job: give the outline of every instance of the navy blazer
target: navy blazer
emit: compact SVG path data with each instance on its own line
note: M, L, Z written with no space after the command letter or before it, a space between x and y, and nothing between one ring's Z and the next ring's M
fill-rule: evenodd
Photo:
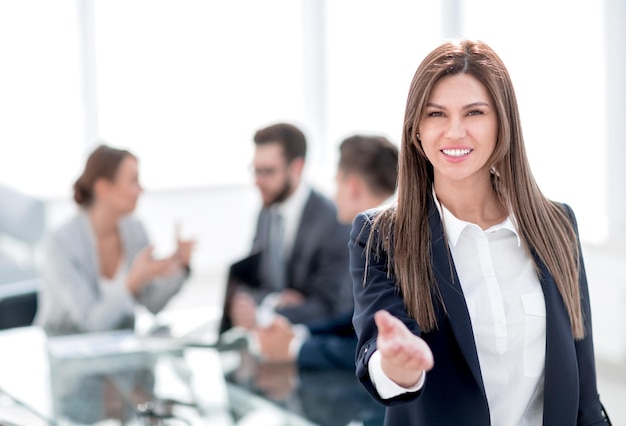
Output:
M306 297L305 303L294 307L282 308L277 311L286 317L293 323L301 323L321 318L329 318L351 309L353 305L352 289L349 274L349 255L346 246L350 232L350 226L340 223L337 218L336 208L333 202L316 191L312 190L304 207L290 256L287 262L286 287L299 291ZM262 210L259 215L252 251L262 250L264 228L262 224L268 211ZM261 283L261 287L257 293L257 299L274 290Z
M431 199L429 214L432 265L436 281L447 310L446 315L440 302L434 299L438 328L428 333L422 333L417 322L409 317L392 278L387 277L387 256L385 252L378 258L372 255L368 269L367 283L363 286L363 276L365 268L365 246L376 210L359 214L354 223L349 244L355 306L353 321L358 338L356 361L356 375L376 400L387 406L385 425L448 425L481 426L490 425L490 414L483 383L469 315L462 290L444 234L439 213ZM535 256L540 273L540 280L546 304L546 342L544 404L543 422L545 426L597 425L606 423L597 391L594 355L591 328L591 314L586 276L581 254L581 270L579 280L584 321L587 333L585 339L574 341L566 308L554 281L543 262ZM369 378L368 362L376 347L377 330L373 315L382 308L402 321L413 333L422 337L429 344L434 356L434 368L427 373L425 385L420 391L403 394L389 400L381 400ZM565 206L575 227L576 221L570 208Z
M354 362L357 342L357 339L352 322L352 309L335 318L328 320L317 321L307 325L311 335L305 340L300 350L297 361L299 368L304 369L326 370L327 369L355 371L355 366Z

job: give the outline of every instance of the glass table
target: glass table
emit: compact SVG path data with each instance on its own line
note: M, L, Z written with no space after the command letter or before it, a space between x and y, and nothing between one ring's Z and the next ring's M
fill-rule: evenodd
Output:
M368 395L351 372L333 371L300 371L292 364L265 364L248 352L243 339L226 345L195 344L187 340L164 337L139 337L131 331L113 332L49 338L38 327L25 327L0 332L0 426L34 426L43 425L154 425L271 426L294 425L311 426L382 425L383 408Z
M326 426L382 426L384 416L384 407L375 402L358 381L353 372L337 370L301 370L291 363L279 364L265 363L249 353L245 347L237 350L223 351L220 354L224 368L223 372L229 391L229 396L232 407L245 407L254 396L267 404L269 402L283 410L315 425ZM260 422L250 424L259 425L266 423Z

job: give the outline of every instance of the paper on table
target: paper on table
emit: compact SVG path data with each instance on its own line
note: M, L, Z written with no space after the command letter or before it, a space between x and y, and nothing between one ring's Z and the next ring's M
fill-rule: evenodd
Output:
M84 358L109 355L148 352L156 352L180 349L184 346L184 342L174 338L137 336L133 330L120 330L95 333L90 333L52 337L48 338L48 350L51 357L60 359L75 358Z

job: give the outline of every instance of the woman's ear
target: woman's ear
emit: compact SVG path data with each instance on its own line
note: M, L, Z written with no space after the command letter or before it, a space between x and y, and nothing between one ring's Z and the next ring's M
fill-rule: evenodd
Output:
M414 132L414 140L413 145L415 145L417 149L421 148L422 143L421 139L421 135L418 128L418 130Z

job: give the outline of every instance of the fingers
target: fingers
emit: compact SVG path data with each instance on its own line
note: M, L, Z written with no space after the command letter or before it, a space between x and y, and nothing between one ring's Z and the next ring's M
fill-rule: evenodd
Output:
M398 370L429 370L433 367L434 363L432 352L426 342L418 336L414 335L405 325L402 321L394 317L385 311L380 311L375 314L375 321L379 332L377 340L377 347L384 361L388 366L392 366Z
M285 289L280 293L279 300L276 307L285 307L296 306L304 303L305 299L302 293L292 289Z
M409 369L431 370L433 363L432 353L427 345L419 337L415 336L415 340L405 341L394 340L388 344L383 344L377 348L381 351L381 355L393 364ZM419 343L424 343L423 345Z
M272 322L269 326L268 328L272 329L273 330L286 331L291 332L292 328L291 329L292 326L289 320L283 316L281 315L275 315Z
M379 335L391 335L395 332L399 332L400 328L405 326L398 319L394 317L385 310L381 310L376 313L374 318L378 329Z
M176 251L173 256L184 266L189 266L191 259L192 253L194 249L196 244L195 240L177 240L177 247Z
M177 250L180 251L190 252L191 251L195 248L196 242L193 238L188 240L177 240Z
M261 354L266 361L277 361L281 362L291 360L293 356L289 350L290 343L295 336L294 332L288 320L280 315L276 315L273 321L266 327L256 327L256 334L258 341Z
M250 330L254 328L256 324L256 304L252 298L252 297L244 293L239 293L234 295L233 299L230 306L230 314L233 325Z

